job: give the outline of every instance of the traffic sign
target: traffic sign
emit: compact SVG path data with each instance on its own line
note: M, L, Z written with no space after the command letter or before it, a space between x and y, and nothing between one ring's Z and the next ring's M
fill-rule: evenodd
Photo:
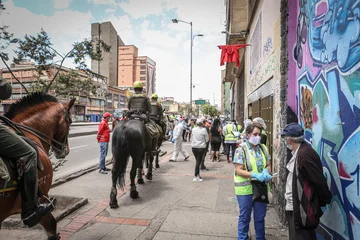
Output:
M202 105L206 104L206 100L195 100L195 104L198 105Z

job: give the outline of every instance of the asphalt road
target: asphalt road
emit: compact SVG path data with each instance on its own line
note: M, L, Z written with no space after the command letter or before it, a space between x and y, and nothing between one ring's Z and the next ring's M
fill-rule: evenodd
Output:
M70 128L70 135L71 133L88 132L97 131L98 129L98 125L81 126L73 126L73 124ZM111 130L111 125L110 128Z
M54 174L55 179L68 174L73 173L80 170L90 166L99 162L100 150L99 144L96 139L96 135L88 135L85 136L69 138L70 154L66 158L67 162L57 170ZM110 143L108 153L108 157L112 157L111 150L111 141ZM83 129L89 127L80 127ZM80 128L79 126L75 128Z

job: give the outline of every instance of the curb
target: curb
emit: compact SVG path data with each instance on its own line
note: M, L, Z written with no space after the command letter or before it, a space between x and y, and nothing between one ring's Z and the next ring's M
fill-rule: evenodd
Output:
M94 135L97 134L97 131L92 131L90 132L82 132L74 133L70 133L68 137L70 138L75 137L90 135Z
M71 173L60 178L54 180L51 186L51 188L58 186L69 181L79 177L83 175L93 171L99 169L99 164L98 163L91 165L91 166L76 172L72 173ZM105 164L105 165L109 165L111 163L112 157L110 159L110 157L106 159Z
M88 203L88 199L86 198L82 198L81 200L72 205L55 217L56 222L58 222L63 219L67 216L79 209ZM25 226L21 220L22 219L7 219L2 222L2 227L5 229L12 229L27 228L29 227ZM31 228L34 229L43 229L41 225L39 224L38 224Z

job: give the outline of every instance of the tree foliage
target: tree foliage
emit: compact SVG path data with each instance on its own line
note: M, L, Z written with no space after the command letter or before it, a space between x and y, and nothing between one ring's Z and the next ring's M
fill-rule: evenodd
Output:
M66 91L73 92L76 88L90 92L97 87L91 86L92 82L90 78L91 74L89 74L89 79L85 80L77 77L75 72L68 74L61 74L65 59L72 59L75 65L76 69L85 70L91 72L86 63L87 59L98 61L102 61L102 52L109 52L111 47L101 40L96 41L84 39L83 41L73 43L71 50L64 54L61 53L55 49L48 34L43 29L35 35L27 35L22 39L15 38L13 34L8 31L8 26L0 25L0 58L14 79L21 84L24 89L28 93L27 89L22 83L14 74L8 64L9 58L8 50L16 44L15 55L13 62L18 64L25 60L35 63L35 67L37 80L31 87L32 92L33 90L48 92L50 89L62 95ZM55 74L50 74L50 70L54 68L56 62L61 62L56 66L56 70ZM0 1L0 11L6 9L1 0ZM52 78L45 81L43 76L51 76ZM52 85L56 79L60 83Z
M200 107L201 110L204 115L208 115L212 117L215 117L220 115L220 112L216 107L209 104L205 104Z

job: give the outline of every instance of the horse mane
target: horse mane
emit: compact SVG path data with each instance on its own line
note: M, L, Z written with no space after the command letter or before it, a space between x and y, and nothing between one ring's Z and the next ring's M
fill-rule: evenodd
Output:
M42 103L50 102L54 102L57 103L58 101L55 97L46 93L42 92L33 92L23 97L16 102L12 104L11 104L9 109L5 114L4 116L10 119L14 118L14 117L20 113L25 111L30 108Z

